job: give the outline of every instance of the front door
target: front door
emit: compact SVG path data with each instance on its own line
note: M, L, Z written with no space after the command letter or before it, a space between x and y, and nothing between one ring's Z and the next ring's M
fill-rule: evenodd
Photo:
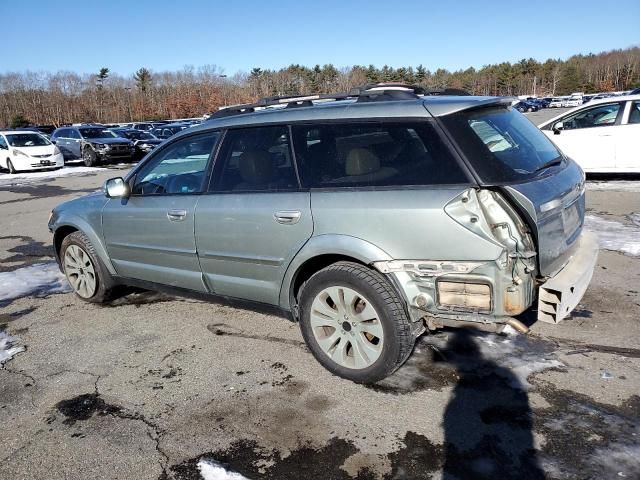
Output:
M119 276L206 292L197 256L194 234L196 207L202 191L211 154L218 137L217 131L180 138L154 153L134 174L132 193L128 199L110 199L103 210L103 230L108 253Z
M197 248L203 273L211 289L217 294L277 305L286 268L294 256L311 236L313 231L309 192L300 191L290 146L288 128L283 126L231 129L226 135L217 160L208 194L203 195L197 206L195 231Z
M615 137L622 111L622 104L617 103L602 104L581 110L562 119L562 128L557 135L549 135L565 154L574 160L587 172L601 172L614 171L616 164L616 144Z

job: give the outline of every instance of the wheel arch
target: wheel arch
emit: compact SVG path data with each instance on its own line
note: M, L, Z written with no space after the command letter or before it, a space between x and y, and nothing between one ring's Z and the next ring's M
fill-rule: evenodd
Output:
M112 276L117 274L113 266L103 243L100 237L91 226L91 225L81 220L67 221L55 225L53 241L55 256L60 265L60 248L64 239L73 232L80 231L86 235L89 239L94 248L96 253L103 264Z
M319 270L339 261L349 261L367 266L376 261L391 260L390 255L375 245L356 237L341 235L320 235L311 238L292 260L287 268L280 291L280 305L283 309L291 311L297 321L297 295L304 282Z

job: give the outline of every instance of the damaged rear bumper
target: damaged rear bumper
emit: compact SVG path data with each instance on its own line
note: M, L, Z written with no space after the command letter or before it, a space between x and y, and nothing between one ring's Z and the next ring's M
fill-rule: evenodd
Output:
M578 241L579 243L574 254L569 262L557 273L540 286L538 294L538 320L549 323L558 323L568 315L578 304L582 298L591 280L597 259L598 253L598 244L595 235L584 231Z

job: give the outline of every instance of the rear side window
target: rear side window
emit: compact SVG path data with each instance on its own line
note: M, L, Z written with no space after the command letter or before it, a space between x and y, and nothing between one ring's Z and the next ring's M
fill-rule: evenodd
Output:
M548 138L524 116L512 108L502 107L489 107L480 109L463 111L441 117L442 122L450 133L482 180L487 183L515 182L532 178L550 166L562 162L562 155Z
M298 189L298 183L291 152L288 128L284 126L272 126L231 130L227 132L217 160L210 191L234 191L243 192L284 191Z
M416 185L433 185L467 183L467 177L429 123L425 122L347 122L329 124L299 125L293 127L294 145L304 187L321 188Z

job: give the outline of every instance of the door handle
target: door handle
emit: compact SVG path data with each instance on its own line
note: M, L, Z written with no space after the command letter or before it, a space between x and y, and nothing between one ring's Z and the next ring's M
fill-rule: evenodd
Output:
M186 218L187 212L188 211L184 210L175 209L167 212L167 218L171 221L182 221Z
M279 211L274 214L275 221L281 224L296 224L300 220L301 216L301 211Z

